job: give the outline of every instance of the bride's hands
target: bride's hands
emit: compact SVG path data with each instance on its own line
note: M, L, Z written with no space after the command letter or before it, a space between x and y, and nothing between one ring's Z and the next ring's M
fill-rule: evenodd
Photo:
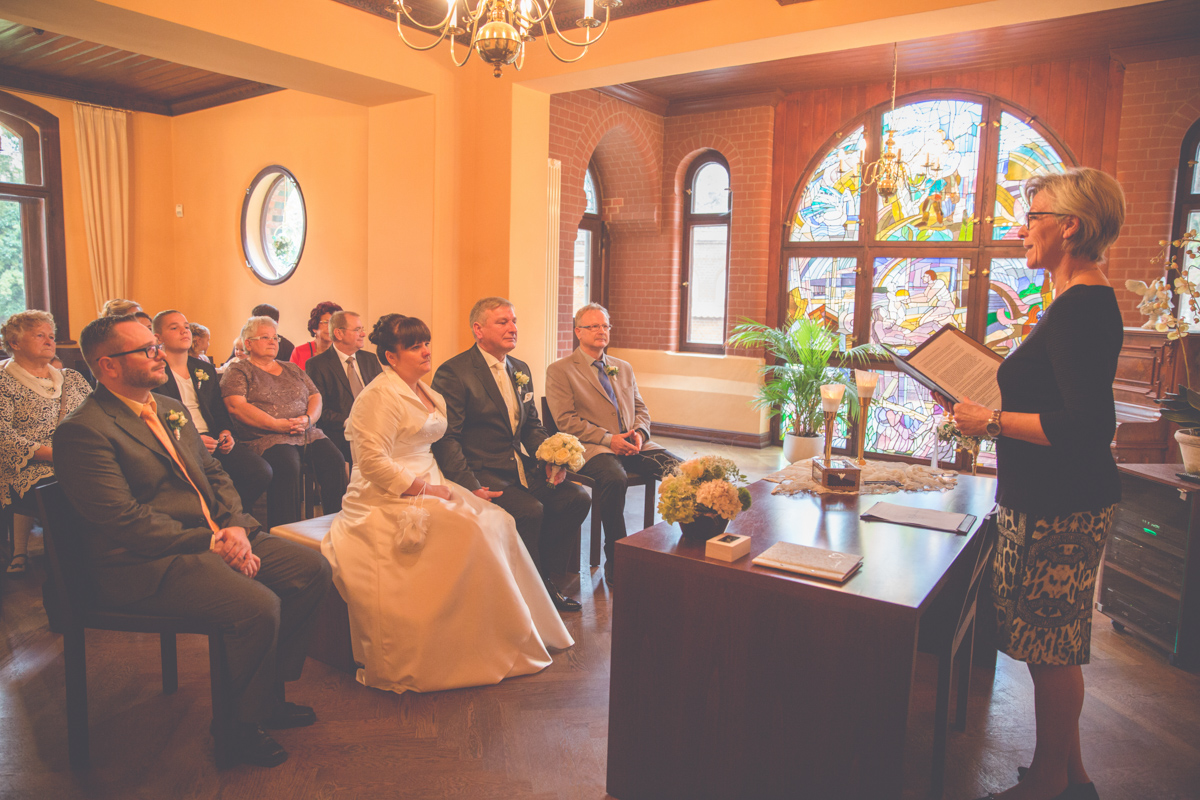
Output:
M502 495L503 491L491 491L486 487L482 487L479 489L474 491L473 494L488 502L492 502L493 499Z
M449 487L445 485L427 485L426 494L430 496L439 498L446 501L452 500L452 493Z

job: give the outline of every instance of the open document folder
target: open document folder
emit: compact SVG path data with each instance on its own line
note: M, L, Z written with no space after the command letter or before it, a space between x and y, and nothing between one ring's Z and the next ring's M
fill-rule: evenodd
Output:
M1000 355L971 338L951 324L947 324L905 357L886 345L881 346L888 352L897 368L931 390L939 393L956 403L965 397L990 409L1000 409L1001 399L995 373L1003 359Z
M976 521L975 515L898 505L886 502L878 502L859 517L863 520L888 522L895 524L964 534L969 533Z

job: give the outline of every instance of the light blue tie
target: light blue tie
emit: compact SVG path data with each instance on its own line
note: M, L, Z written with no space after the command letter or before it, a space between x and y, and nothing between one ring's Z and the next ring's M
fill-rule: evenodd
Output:
M603 361L599 360L595 360L593 364L597 369L600 382L617 412L619 424L621 428L621 433L625 432L620 410L614 390L612 386Z

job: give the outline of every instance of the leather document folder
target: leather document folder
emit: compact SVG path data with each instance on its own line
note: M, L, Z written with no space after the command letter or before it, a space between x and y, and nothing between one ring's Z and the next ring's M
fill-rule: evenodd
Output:
M838 582L844 582L859 569L862 563L862 556L849 554L785 542L777 542L752 560L755 565L785 570L807 576L821 578Z

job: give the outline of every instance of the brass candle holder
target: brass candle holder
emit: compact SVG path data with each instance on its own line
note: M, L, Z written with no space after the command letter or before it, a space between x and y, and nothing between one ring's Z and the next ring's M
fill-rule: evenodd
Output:
M844 387L840 385L822 386L825 442L824 460L812 459L812 479L827 489L843 492L857 492L861 483L861 470L851 459L832 458L832 441L838 407L842 399Z
M858 438L858 453L857 464L860 468L865 467L866 463L865 454L865 439L867 416L872 397L870 396L860 396L860 411L857 440Z

